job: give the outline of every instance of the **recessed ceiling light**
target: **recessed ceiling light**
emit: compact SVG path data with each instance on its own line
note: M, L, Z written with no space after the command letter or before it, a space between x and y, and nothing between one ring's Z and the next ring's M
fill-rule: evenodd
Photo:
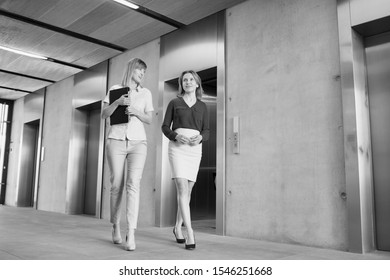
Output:
M41 59L47 60L49 58L42 56L38 55L29 53L22 51L6 47L2 46L0 46L0 50L1 49L15 53L31 57Z
M116 2L126 6L132 9L138 9L139 7L139 6L132 3L128 1L124 0L113 0Z

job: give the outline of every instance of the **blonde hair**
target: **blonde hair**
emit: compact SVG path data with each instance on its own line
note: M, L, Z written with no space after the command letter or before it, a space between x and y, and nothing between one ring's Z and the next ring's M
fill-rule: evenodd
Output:
M129 84L131 80L133 72L136 69L147 69L147 67L146 63L142 60L138 58L134 58L130 60L129 60L127 64L127 66L123 74L122 81L122 86L129 86Z
M178 79L178 96L182 97L183 96L185 91L184 90L182 86L183 79L184 75L189 73L193 76L195 80L198 85L195 92L196 93L196 97L199 101L201 99L204 92L203 87L202 89L202 84L200 76L194 71L192 70L186 70L185 72L184 70Z

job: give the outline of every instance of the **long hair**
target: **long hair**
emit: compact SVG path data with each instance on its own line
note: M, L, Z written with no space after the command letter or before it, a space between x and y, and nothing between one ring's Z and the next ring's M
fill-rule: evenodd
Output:
M201 99L204 91L203 91L201 79L200 77L195 71L191 70L186 70L185 72L184 70L178 79L178 96L181 97L183 96L185 91L184 90L182 84L183 80L183 76L188 73L192 74L195 80L198 85L195 92L196 93L196 97L199 101Z
M127 66L123 74L122 81L122 86L129 86L133 73L134 70L137 69L147 69L147 67L146 63L142 60L138 58L134 58L130 60L129 60L127 64Z

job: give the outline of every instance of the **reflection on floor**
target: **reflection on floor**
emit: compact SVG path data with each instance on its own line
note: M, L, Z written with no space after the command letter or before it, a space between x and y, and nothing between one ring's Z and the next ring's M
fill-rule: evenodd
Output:
M196 220L192 222L193 229L196 231L205 233L210 234L216 234L216 223L215 219L207 220Z
M196 210L191 210L192 225L195 231L198 231L210 234L216 234L216 229L215 210L213 211L204 210L202 211L198 209Z

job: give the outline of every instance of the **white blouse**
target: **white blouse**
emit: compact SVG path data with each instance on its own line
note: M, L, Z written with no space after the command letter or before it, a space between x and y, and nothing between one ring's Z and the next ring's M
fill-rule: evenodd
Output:
M128 123L114 125L110 126L108 134L108 138L112 139L123 140L147 140L144 126L143 122L139 120L136 116L131 116ZM136 90L129 91L131 103L134 108L142 112L149 112L154 111L151 92L146 88L138 86ZM109 92L108 92L103 102L109 104ZM109 91L116 89L123 87L119 85L116 85L111 87Z

